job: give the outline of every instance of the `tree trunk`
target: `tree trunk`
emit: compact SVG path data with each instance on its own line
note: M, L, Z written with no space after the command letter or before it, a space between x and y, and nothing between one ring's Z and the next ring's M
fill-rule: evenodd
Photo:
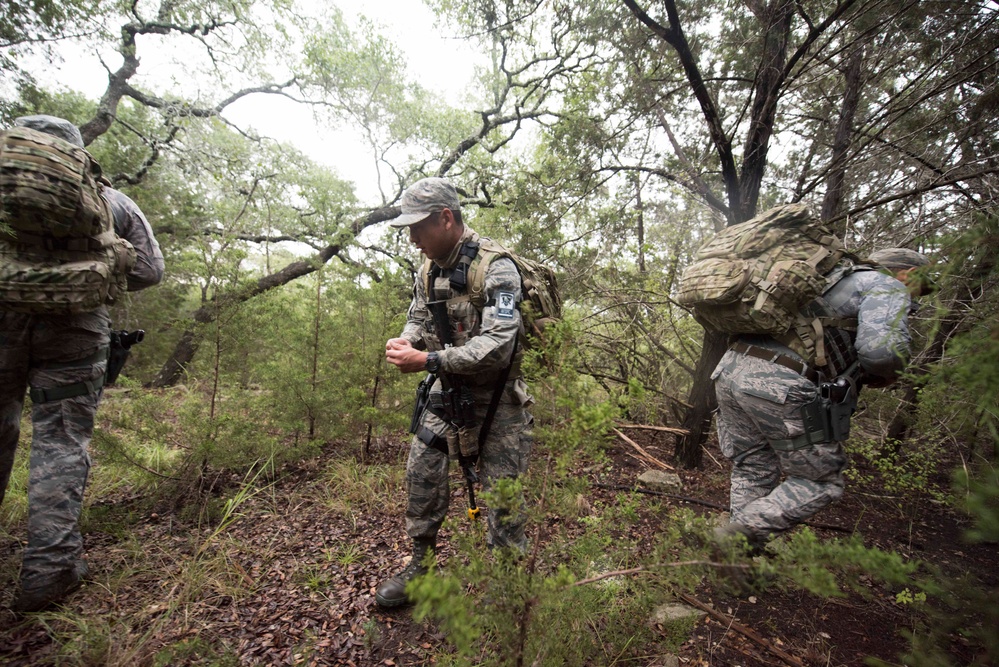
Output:
M851 55L845 71L845 88L838 126L835 133L830 171L827 178L827 187L821 211L821 220L826 221L834 219L839 213L844 195L847 161L847 153L852 143L854 119L856 115L860 97L862 64L864 48L858 45ZM847 218L843 217L833 231L841 238L845 237Z
M278 272L264 276L249 288L235 293L215 297L212 302L201 307L193 315L194 322L185 331L172 353L148 387L159 388L175 385L196 353L200 342L194 328L194 323L212 323L220 311L230 306L237 305L271 289L287 284L300 277L311 274L339 253L343 247L339 242L327 246L310 259L294 262ZM369 226L397 217L400 213L399 208L394 206L377 209L365 216L356 220L349 229L350 238L356 237L361 231Z
M762 59L754 92L751 116L752 120L747 138L743 163L736 190L729 192L730 224L736 224L746 221L755 215L761 184L767 163L769 143L773 130L780 90L784 81L784 67L787 61L787 49L794 6L789 0L775 0L766 10L762 22L767 26ZM710 375L727 348L727 335L706 331L700 356L692 380L692 386L688 399L689 407L682 426L690 434L678 438L675 457L683 466L690 468L699 466L702 459L702 447L710 430L711 416L717 405Z
M682 426L689 434L677 437L675 457L685 468L697 468L702 460L703 444L707 438L710 428L712 415L717 406L713 385L710 375L727 348L727 335L718 332L705 331L701 353L693 377L693 384L688 399L690 405Z
M739 178L740 198L729 202L733 212L731 225L747 220L755 216L762 181L768 161L769 141L773 134L781 88L785 80L785 69L792 19L795 9L792 0L774 0L759 16L761 26L766 27L760 64L757 69L752 101L750 126L746 139L743 162Z

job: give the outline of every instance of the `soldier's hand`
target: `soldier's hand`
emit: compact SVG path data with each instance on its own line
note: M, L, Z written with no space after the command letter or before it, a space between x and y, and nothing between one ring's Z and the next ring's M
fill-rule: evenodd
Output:
M418 372L424 370L426 362L427 353L415 349L408 340L400 338L388 340L386 347L386 360L390 363L396 366L404 373Z

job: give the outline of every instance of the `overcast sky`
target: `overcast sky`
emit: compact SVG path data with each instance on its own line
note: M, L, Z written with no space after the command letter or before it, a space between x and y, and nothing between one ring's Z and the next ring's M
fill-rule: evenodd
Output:
M412 78L424 87L441 93L454 100L459 97L473 78L475 55L464 41L439 32L434 24L434 16L421 0L332 0L342 11L349 24L354 25L361 14L383 28L381 32L404 51ZM363 201L373 203L378 196L375 171L372 160L360 139L348 133L336 133L316 126L308 109L279 96L253 95L232 105L223 113L226 118L241 127L252 127L260 134L295 145L317 161L334 167L344 177L354 182ZM40 65L37 69L41 83L75 89L97 100L107 87L106 72L92 49L79 46L66 49L64 62L57 68ZM161 76L166 83L184 74L166 54L158 53L140 43L140 80L156 79ZM121 56L109 52L103 55L111 69L117 67Z

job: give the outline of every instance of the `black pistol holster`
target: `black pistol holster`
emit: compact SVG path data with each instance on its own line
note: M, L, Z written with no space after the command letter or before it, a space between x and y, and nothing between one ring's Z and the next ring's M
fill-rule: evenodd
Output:
M113 385L116 381L127 360L132 346L143 341L145 333L143 329L130 332L123 330L110 332L110 347L107 366L105 385Z
M773 441L769 442L774 449L784 451L794 451L817 443L844 441L850 437L850 420L857 407L858 390L855 381L845 374L832 381L820 383L818 394L814 400L801 407L801 413L804 424L804 434L791 439Z

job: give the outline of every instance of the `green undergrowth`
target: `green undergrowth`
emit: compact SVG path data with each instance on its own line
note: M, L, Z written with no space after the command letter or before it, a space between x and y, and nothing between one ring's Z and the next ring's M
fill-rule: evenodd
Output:
M808 529L799 529L771 544L767 558L753 558L737 549L724 555L712 552L709 536L718 519L638 493L594 494L591 481L614 470L609 450L613 425L646 397L636 384L610 396L588 378L557 370L534 382L535 448L530 472L519 481L503 480L480 498L485 507L509 510L521 489L529 502L529 547L524 555L486 549L483 523L453 518L446 524L454 557L413 585L414 618L443 629L446 643L426 649L430 659L444 665L517 665L647 664L665 660L689 638L696 617L664 622L657 610L703 584L731 594L804 591L819 597L859 596L912 613L907 630L926 665L937 665L925 657L941 653L943 627L988 647L989 636L974 629L995 608L986 592L950 579L929 564L907 561L897 554L867 547L860 536L823 541ZM308 507L355 522L373 515L400 517L405 511L405 462L402 453L366 461L358 437L338 442L308 437L272 418L267 390L224 383L212 389L196 385L153 393L128 386L107 393L92 444L94 462L81 523L86 535L113 542L112 557L96 566L94 598L112 606L116 613L97 615L62 610L37 616L54 642L54 664L235 664L234 647L197 630L197 609L255 595L260 584L247 576L238 559L249 551L263 561L280 557L277 545L244 544L239 528L256 516L278 516L289 507ZM873 441L859 444L871 481L908 502L921 498L940 500L928 491L940 454L932 448L891 458ZM369 554L357 543L325 544L286 576L309 593L323 600L333 585L329 567L364 564ZM970 540L996 540L996 482L977 468L961 478L947 500L959 499L976 524ZM12 480L0 514L6 540L24 535L29 428L26 424ZM18 578L16 557L0 560L0 580L10 584ZM364 639L373 647L384 630L373 617L366 620ZM945 622L928 623L935 609L952 610ZM313 639L304 638L299 655L311 655ZM395 430L389 437L400 443L408 437Z

